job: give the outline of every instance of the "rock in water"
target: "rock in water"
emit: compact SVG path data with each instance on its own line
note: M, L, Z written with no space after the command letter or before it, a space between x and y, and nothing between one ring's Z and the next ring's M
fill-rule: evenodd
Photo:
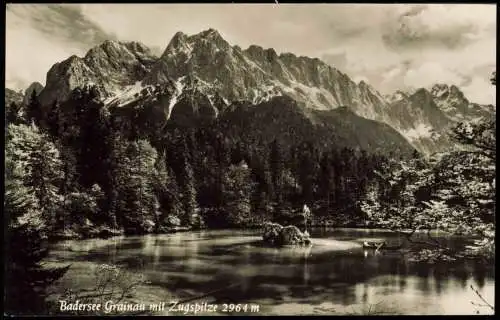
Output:
M263 241L269 244L274 245L297 245L310 244L311 242L307 233L302 233L296 226L292 225L286 226L284 227L279 224L268 222L264 224L263 230Z
M273 244L273 245L278 243L280 235L280 233L283 228L280 224L268 222L264 224L263 239L263 241L267 243Z
M152 233L154 230L156 225L152 220L148 219L144 221L144 231L148 233Z
M169 227L177 227L181 225L181 220L176 216L175 216L172 215L167 217L166 222L165 224Z
M195 213L191 215L190 221L190 225L195 229L201 229L205 227L205 222L203 218L200 214L196 213Z
M280 235L279 241L281 245L289 245L304 244L306 239L306 238L302 232L295 226L291 225L285 227L281 230Z

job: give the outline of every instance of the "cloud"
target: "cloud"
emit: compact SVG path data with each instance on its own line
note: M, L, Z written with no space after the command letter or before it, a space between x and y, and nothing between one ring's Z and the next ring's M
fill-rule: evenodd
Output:
M469 94L471 100L483 103L495 103L488 80L492 71L496 69L496 7L491 5L402 5L388 10L386 20L372 27L372 40L362 36L343 44L342 51L346 59L341 59L336 55L340 49L334 48L322 55L323 59L329 63L340 68L352 77L366 77L372 85L383 93L389 94L398 89L406 90L416 87L429 87L436 83L450 83L458 86ZM471 87L472 79L476 79L475 84Z
M74 54L83 55L89 48L106 40L116 38L113 34L106 32L83 15L78 5L67 5L9 4L7 8L6 23L6 81L8 87L16 89L24 89L32 82L37 81L45 84L46 73L54 63L65 59Z
M65 4L66 5L56 4L39 5L37 4L10 4L7 9L8 13L8 18L12 24L30 26L46 36L50 37L53 40L72 43L76 46L87 49L89 47L109 39L116 39L116 36L104 30L90 20L83 14L79 5Z
M382 38L385 44L390 48L396 50L402 50L406 49L415 50L420 50L425 47L455 49L464 47L483 38L486 33L494 34L496 27L496 13L493 6L461 5L429 5L421 6L411 7L405 12L401 13L398 19L387 22Z
M337 53L329 53L325 54L320 58L326 62L340 70L346 69L348 64L348 58L346 52L341 52Z
M426 87L429 83L429 79L439 79L440 83L455 84L460 83L464 80L458 73L451 71L445 67L438 63L434 62L426 62L414 68L407 70L404 74L403 78L403 82L406 87L415 88Z
M489 104L496 105L496 88L492 85L490 81L490 77L475 76L471 80L467 85L463 85L460 87L463 92L468 99L473 102L483 104Z

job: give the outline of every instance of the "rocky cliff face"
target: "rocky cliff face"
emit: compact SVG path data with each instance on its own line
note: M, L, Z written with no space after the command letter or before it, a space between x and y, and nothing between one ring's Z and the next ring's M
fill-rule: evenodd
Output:
M244 50L237 46L231 46L216 30L211 29L192 36L188 36L180 32L175 35L160 58L143 81L146 85L169 82L188 75L199 80L200 84L213 86L222 96L230 101L237 100L245 100L257 103L278 95L288 95L307 107L328 110L345 104L355 109L368 114L372 110L366 111L367 107L377 110L383 99L378 92L368 85L364 83L357 85L346 75L318 59L306 57L298 57L289 53L278 55L273 48L267 49L254 45Z
M74 55L63 61L55 64L47 73L46 86L40 95L41 102L45 105L49 104L56 100L62 101L67 99L71 91L76 88L91 84L96 85L102 97L104 98L112 96L126 87L142 80L149 71L156 58L146 46L136 42L128 42L106 41L104 43L92 49L82 58Z
M491 105L482 105L470 102L460 90L459 88L453 85L450 86L445 84L436 84L431 88L431 92L434 101L439 108L449 119L458 121L477 118L490 115L494 111L494 107Z
M292 98L303 110L332 110L344 106L360 117L385 123L398 131L411 144L423 153L433 153L453 145L444 132L456 121L478 117L492 112L492 108L470 103L456 86L437 85L430 89L420 89L413 93L397 92L389 97L384 97L366 82L355 83L345 74L316 58L300 57L290 53L277 54L274 49L267 49L254 45L246 49L231 45L213 28L190 36L180 32L176 33L160 57L156 57L142 44L135 42L123 42L107 41L91 50L82 58L74 56L54 65L47 74L47 83L40 96L42 103L47 104L55 100L65 100L73 88L90 84L97 86L102 98L107 104L118 106L136 105L144 101L158 100L165 110L165 116L170 121L183 122L194 116L209 119L219 117L233 101L247 101L254 105L261 105L274 97L285 96Z

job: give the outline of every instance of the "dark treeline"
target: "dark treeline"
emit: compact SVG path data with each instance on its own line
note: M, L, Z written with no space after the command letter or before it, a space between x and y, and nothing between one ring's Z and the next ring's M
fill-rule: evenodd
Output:
M374 171L387 161L386 157L324 143L302 132L292 137L242 134L237 132L238 121L228 121L223 118L185 127L170 121L166 124L165 111L148 106L107 108L100 100L95 88L75 89L68 101L42 108L36 96L32 96L22 115L18 106L12 105L6 116L12 126L37 127L41 135L57 149L60 166L54 173L54 185L63 201L59 201L50 220L52 234L68 233L85 234L97 227L129 233L163 232L177 226L202 227L249 227L271 220L281 223L294 223L295 214L305 204L312 208L314 222L341 225L353 225L365 220L357 204L363 198Z

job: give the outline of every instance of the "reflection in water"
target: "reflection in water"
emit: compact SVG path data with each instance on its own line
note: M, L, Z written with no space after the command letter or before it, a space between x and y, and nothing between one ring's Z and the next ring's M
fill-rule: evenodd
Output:
M303 267L304 271L303 278L303 283L305 287L306 285L307 287L310 276L309 272L310 272L308 265L308 259L311 254L312 248L312 246L308 246L304 251L304 262Z
M145 273L152 286L162 286L181 296L200 296L216 290L209 298L219 302L260 303L263 314L309 314L352 313L355 307L373 305L384 308L384 312L407 314L473 314L476 309L470 302L476 298L469 288L472 284L490 301L494 301L494 272L483 266L474 264L432 265L410 263L400 254L375 253L371 250L363 250L360 244L363 239L386 239L397 243L390 233L371 230L347 230L337 229L330 232L323 230L313 232L314 245L309 247L271 248L262 246L258 231L207 231L137 237L119 237L107 240L66 241L57 244L52 252L66 262L73 260L114 263Z

